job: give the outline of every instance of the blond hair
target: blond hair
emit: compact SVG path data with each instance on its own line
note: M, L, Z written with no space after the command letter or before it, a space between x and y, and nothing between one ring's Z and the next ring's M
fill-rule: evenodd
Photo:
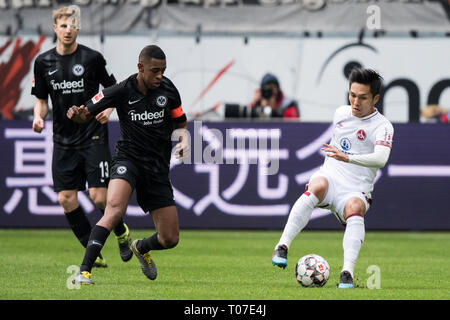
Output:
M72 17L77 20L79 24L81 19L80 14L80 9L79 7L75 5L74 5L63 7L61 8L53 11L53 20L56 25L58 20L64 17Z

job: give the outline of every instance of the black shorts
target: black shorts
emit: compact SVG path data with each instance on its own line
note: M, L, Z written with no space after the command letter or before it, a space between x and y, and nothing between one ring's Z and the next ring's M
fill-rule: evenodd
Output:
M52 170L54 189L57 192L64 190L78 189L80 191L86 190L86 181L89 188L98 187L107 187L109 180L111 157L110 151L108 145L95 145L82 149L68 148L61 148L54 144L52 166Z
M112 163L111 174L111 179L123 179L129 182L132 188L136 190L136 198L139 205L144 212L147 213L157 209L169 206L174 206L175 204L173 193L173 189L167 173L158 174L153 172L150 172L135 162L129 159L118 158L114 158Z

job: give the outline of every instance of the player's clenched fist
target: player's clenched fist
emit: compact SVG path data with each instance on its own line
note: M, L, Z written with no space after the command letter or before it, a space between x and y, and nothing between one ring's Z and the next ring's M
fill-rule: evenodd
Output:
M178 137L179 142L175 145L174 152L176 159L182 160L188 158L190 155L190 138L188 132L184 129L176 129L173 134Z
M67 113L67 117L70 119L72 119L77 113L78 115L78 107L76 106L72 106L72 107L68 109Z
M95 118L98 122L102 124L106 124L109 120L111 114L113 110L113 108L109 108L99 113Z
M33 121L33 126L32 124L33 131L38 132L36 133L41 133L44 128L44 120L41 118L36 119L36 117Z
M190 155L190 151L189 140L187 137L183 136L182 139L180 136L180 141L175 147L175 152L176 158L182 160L188 158Z
M72 120L78 123L84 123L91 118L91 116L87 108L83 105L79 107L75 106L73 106L67 110L67 117Z

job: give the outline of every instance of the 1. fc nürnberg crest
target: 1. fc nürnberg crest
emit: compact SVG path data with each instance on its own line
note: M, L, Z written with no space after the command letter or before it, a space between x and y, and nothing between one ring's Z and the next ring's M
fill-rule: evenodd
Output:
M357 138L362 141L364 141L365 140L367 135L366 134L364 130L363 129L359 129L361 130L358 130L356 136L357 134Z

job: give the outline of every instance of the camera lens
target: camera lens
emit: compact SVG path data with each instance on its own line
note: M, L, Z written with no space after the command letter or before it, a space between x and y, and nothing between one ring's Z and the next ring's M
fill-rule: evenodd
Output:
M273 92L271 87L269 86L265 86L261 88L261 94L264 99L269 99L272 95Z

